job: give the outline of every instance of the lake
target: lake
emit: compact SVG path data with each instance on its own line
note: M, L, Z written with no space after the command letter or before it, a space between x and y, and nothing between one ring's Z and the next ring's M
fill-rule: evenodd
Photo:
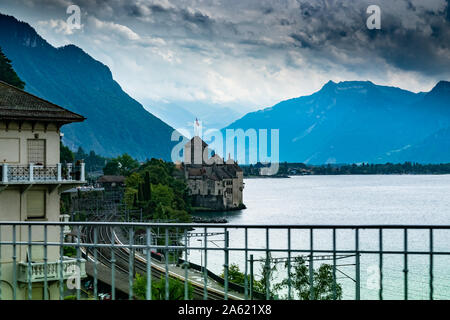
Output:
M203 213L197 215L206 216L224 217L232 224L275 224L318 225L391 224L410 225L416 224L437 225L448 225L450 221L450 175L352 175L348 176L297 176L287 179L273 178L245 179L244 199L247 209L239 211L219 213ZM409 297L413 299L428 299L429 255L408 255ZM403 255L385 255L383 259L384 299L399 299L403 298ZM376 299L378 294L375 278L378 265L378 255L361 255L361 299ZM434 256L434 297L450 299L450 256ZM343 288L343 298L350 299L354 298L354 256L341 260L338 270L338 280ZM413 230L408 233L408 249L427 252L429 246L428 230ZM383 250L403 250L403 230L385 230L384 235ZM360 230L360 250L377 250L379 245L377 230ZM328 250L332 248L331 230L315 230L314 235L314 248ZM354 249L354 231L350 230L337 231L337 249ZM434 250L443 250L450 251L450 231L434 231ZM292 230L292 248L309 249L309 231ZM270 234L270 248L287 248L287 230L272 230ZM208 251L208 268L215 272L221 273L224 255L222 251ZM263 230L250 230L248 236L250 247L265 248L265 234ZM242 247L244 240L243 230L230 229L230 247ZM245 265L245 257L242 252L230 252L230 263L237 263L243 271ZM198 250L191 250L189 258L194 262L200 263L203 259ZM282 279L285 274L284 263L277 265L278 271L274 279ZM222 235L211 238L208 247L213 247L224 239ZM253 252L255 259L265 257L263 252ZM275 253L271 257L283 257L287 254Z

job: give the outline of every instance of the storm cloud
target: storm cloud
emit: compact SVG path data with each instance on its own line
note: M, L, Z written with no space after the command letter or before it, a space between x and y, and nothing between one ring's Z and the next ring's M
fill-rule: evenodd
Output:
M44 37L56 46L74 43L109 66L118 81L129 92L142 101L206 101L238 108L242 106L253 108L268 106L278 101L314 92L329 80L370 80L376 83L396 86L415 91L428 91L438 80L450 80L450 0L363 0L359 1L341 0L229 0L225 1L209 0L153 0L81 1L51 0L40 1L21 0L17 1L1 1L0 12L11 14L30 23ZM83 28L74 32L68 32L64 22L67 18L66 9L71 3L81 7ZM366 11L370 5L378 5L381 10L381 30L369 30L365 24L369 15Z

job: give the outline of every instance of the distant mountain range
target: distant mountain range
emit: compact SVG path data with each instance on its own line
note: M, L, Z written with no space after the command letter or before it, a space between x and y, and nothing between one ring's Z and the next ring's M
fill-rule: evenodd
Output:
M426 163L450 162L450 83L442 80L429 93L415 93L397 88L376 85L371 82L351 81L336 83L330 81L314 94L280 102L272 107L247 114L223 129L280 129L280 161L303 162L311 164L368 162L375 163L411 161ZM81 49L73 45L55 48L38 35L31 26L12 17L0 14L0 46L21 79L26 82L25 90L87 117L85 123L63 126L64 143L73 149L81 146L87 151L93 150L105 156L116 156L125 152L141 160L152 157L169 160L172 147L176 144L169 139L174 129L146 110L142 105L125 93L114 79L108 67L92 58ZM207 127L211 128L231 122L241 115L226 109L212 108L208 114L208 106L195 104L181 107L175 103L164 105L147 106L147 110L153 112L174 126L185 127L201 113Z
M229 129L279 129L280 141L279 151L281 161L296 162L303 162L311 164L338 163L359 163L364 162L377 163L410 161L426 163L450 162L450 82L440 81L429 93L414 93L397 88L376 85L371 82L351 81L336 83L330 81L319 91L311 95L284 101L272 107L248 114L228 126Z
M193 131L193 124L196 118L202 122L204 130L213 129L220 129L228 125L234 121L245 115L245 111L241 106L237 112L236 108L226 107L211 103L210 104L202 102L188 102L184 101L163 103L165 102L146 100L148 101L142 101L144 105L148 105L147 110L176 129L184 128Z
M170 159L170 153L175 142L171 142L171 135L174 129L144 109L142 105L125 93L113 78L109 68L100 62L95 60L81 49L73 45L57 48L52 46L35 32L31 26L10 16L0 14L0 46L5 54L12 62L14 69L22 80L26 82L26 91L80 114L88 119L83 123L64 126L62 130L64 134L64 143L74 150L80 145L87 151L93 150L105 156L116 156L125 152L141 160L153 157L157 158Z

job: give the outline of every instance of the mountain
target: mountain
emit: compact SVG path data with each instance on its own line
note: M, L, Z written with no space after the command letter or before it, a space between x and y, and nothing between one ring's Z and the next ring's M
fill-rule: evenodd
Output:
M450 155L448 151L436 154L439 146L444 147L450 124L450 115L449 82L441 81L434 89L427 93L414 93L394 87L379 86L367 81L348 81L337 83L330 81L317 92L311 95L283 101L272 107L247 114L224 129L279 129L280 142L279 147L280 161L303 162L312 164L335 163L357 163L364 162L377 163L391 161L403 161L450 162Z
M235 107L225 107L221 105L217 105L212 103L190 102L183 101L175 102L166 102L168 103L148 100L143 103L150 106L145 108L146 109L176 129L185 128L192 132L193 128L193 123L197 117L200 122L202 122L204 130L213 129L220 129L228 125L241 117L245 114L239 105L239 109Z
M144 109L142 105L125 93L114 79L108 67L91 57L81 49L73 45L55 48L37 34L31 26L10 16L0 14L0 46L5 54L12 62L14 69L22 80L26 83L26 91L80 114L88 119L83 123L66 126L62 128L64 135L64 143L72 149L82 146L86 150L93 150L99 154L112 157L127 152L132 156L142 160L153 157L157 158L170 159L170 153L174 144L171 140L171 135L174 129Z
M444 81L440 81L430 92L426 94L425 98L419 103L417 107L429 108L432 113L436 112L443 115L441 119L438 119L437 127L444 127L427 136L421 141L393 155L392 160L397 161L405 161L405 159L415 159L415 161L423 163L445 163L450 162L450 126L445 127L448 122L448 117L444 116L450 112L450 82Z

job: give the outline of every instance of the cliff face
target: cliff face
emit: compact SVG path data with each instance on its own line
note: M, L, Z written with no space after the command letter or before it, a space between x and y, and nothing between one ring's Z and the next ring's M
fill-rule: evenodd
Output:
M52 46L36 33L34 29L26 23L20 22L13 17L0 14L0 46L8 58L12 60L13 66L19 76L26 84L25 90L77 113L84 115L88 119L83 123L63 127L64 143L74 150L80 145L86 150L93 150L97 153L106 156L116 156L126 152L141 160L153 157L169 160L171 151L174 144L171 140L172 128L168 125L144 109L142 105L125 93L114 79L108 67L94 59L79 48L73 45L57 48Z

